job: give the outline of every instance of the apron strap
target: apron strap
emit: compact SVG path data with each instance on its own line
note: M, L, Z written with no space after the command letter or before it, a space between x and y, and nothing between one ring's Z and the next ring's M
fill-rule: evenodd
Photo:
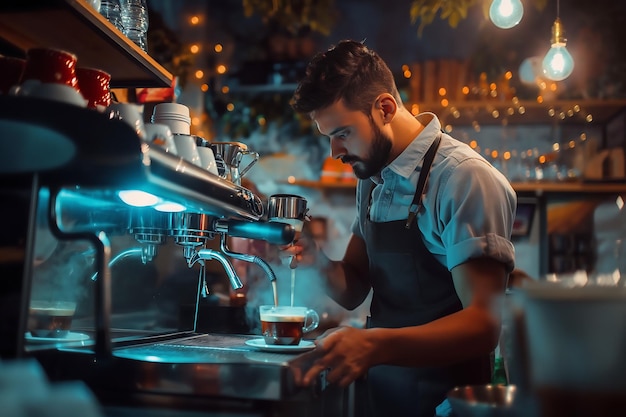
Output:
M413 200L409 208L408 217L405 226L406 230L410 228L421 206L423 193L429 177L431 167L435 156L441 141L442 133L439 132L425 155L418 181L416 191L414 195Z

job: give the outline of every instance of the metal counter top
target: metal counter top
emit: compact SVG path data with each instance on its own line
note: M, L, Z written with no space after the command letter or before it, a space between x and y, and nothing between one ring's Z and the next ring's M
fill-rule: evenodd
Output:
M273 401L312 398L320 394L327 386L323 373L313 387L304 388L296 386L293 379L293 370L305 366L308 359L302 352L286 353L267 352L246 345L244 341L260 337L247 335L193 334L187 336L166 340L143 342L113 348L112 358L94 359L92 346L57 345L55 349L41 350L32 353L42 361L52 378L67 379L77 378L84 380L97 391L98 389L155 394L186 395Z

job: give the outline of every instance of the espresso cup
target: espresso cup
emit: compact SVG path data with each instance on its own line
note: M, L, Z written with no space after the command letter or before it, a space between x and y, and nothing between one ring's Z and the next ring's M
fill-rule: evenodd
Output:
M142 113L138 105L130 103L123 103L113 102L107 107L106 111L110 119L115 119L123 121L133 129L141 139L146 140L147 135Z
M69 301L32 301L29 308L28 329L32 336L46 338L60 338L68 336L72 321L77 303Z
M313 310L306 307L283 306L263 305L259 309L262 331L265 343L269 345L298 345L304 334L317 328L319 324L319 315Z
M76 74L77 59L76 55L66 51L58 49L37 47L28 50L25 67L22 76L22 82L31 79L40 81L42 83L55 83L67 85L79 91L80 91Z
M165 151L173 155L177 155L177 151L172 132L168 126L164 124L152 123L145 123L144 126L147 134L146 141L152 145L157 146L161 148Z
M99 69L83 67L77 67L76 72L81 93L87 101L87 107L97 109L100 111L104 111L111 103L110 86L111 75L108 73Z
M191 163L200 167L202 166L200 156L196 142L196 138L194 135L184 134L180 134L174 133L173 136L178 156Z
M211 148L207 146L197 145L197 149L200 157L200 161L203 168L208 171L214 175L218 176L219 175L215 157L213 152Z

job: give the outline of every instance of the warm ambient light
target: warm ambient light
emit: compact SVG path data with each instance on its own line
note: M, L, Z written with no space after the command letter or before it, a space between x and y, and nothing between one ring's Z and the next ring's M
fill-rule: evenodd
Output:
M524 12L523 5L520 0L493 0L490 7L489 12L490 19L494 24L496 26L503 29L508 29L517 25L521 20Z

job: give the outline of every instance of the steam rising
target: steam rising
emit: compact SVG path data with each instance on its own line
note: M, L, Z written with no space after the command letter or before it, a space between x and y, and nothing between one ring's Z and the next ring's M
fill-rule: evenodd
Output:
M70 301L79 302L86 294L87 286L90 281L89 277L93 270L93 252L89 250L86 242L76 241L69 242L59 242L55 249L49 257L34 268L31 300L54 301Z
M326 295L325 281L318 270L312 267L299 266L296 270L296 279L294 297L294 305L307 307L316 311L320 317L320 326L330 319L335 323L339 323L346 315L346 311ZM249 282L248 295L248 302L246 306L246 314L252 333L260 334L260 327L258 307L262 305L273 305L273 294L270 282L265 278ZM291 302L291 269L286 265L274 265L273 268L277 278L278 301L279 305L289 306Z
M34 263L31 300L46 301L66 301L79 302L86 294L89 277L93 272L94 251L87 241L58 241L48 228L47 212L49 193L44 189L40 194L40 203L37 209L37 228L35 234Z

